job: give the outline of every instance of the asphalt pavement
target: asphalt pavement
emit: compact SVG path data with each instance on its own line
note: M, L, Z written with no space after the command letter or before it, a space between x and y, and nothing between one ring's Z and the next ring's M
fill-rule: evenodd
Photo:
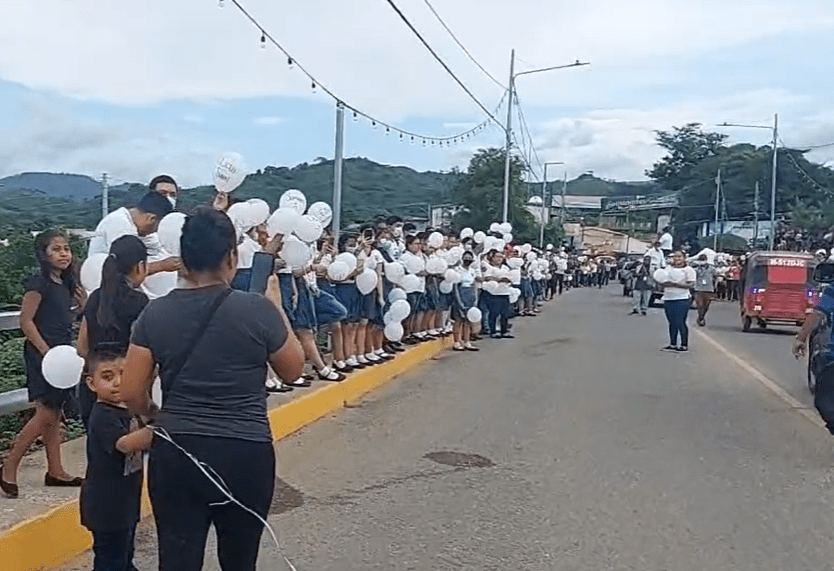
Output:
M623 569L672 571L821 569L832 568L834 533L830 524L834 491L832 439L696 333L688 355L660 352L667 339L662 309L651 309L648 316L628 316L628 302L613 284L610 288L573 290L546 306L540 317L515 319L515 339L482 341L480 353L447 353L333 415L276 444L280 475L270 520L297 570L598 570ZM741 333L731 304L720 304L710 313L705 333L802 397L802 367L790 358L790 336L776 333ZM145 521L137 542L137 567L143 571L157 568L153 525ZM258 569L288 569L265 534ZM89 569L88 555L61 569ZM219 569L211 545L204 568Z

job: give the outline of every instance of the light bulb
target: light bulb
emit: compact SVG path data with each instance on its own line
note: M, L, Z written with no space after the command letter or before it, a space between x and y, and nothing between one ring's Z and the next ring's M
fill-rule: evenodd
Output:
M293 69L294 65L294 62L292 58L290 57L288 57L288 61L287 62L290 69Z
M315 81L312 81L311 86L313 93L315 93L317 88Z
M353 114L353 118L354 122L357 122L358 120L358 115L356 111L354 111Z
M219 8L223 8L224 6L224 0L218 0L218 4Z
M401 132L399 136L399 141L402 143L404 139L403 135Z
M423 147L426 147L426 141L424 138L422 141Z
M262 33L260 41L260 45L262 49L265 49L266 47L266 39L265 34L262 30Z
M390 133L390 128L388 127L386 127L386 135L387 137Z
M410 139L412 146L415 142L415 140L414 136L411 136Z
M377 127L377 125L376 121L372 121L372 127L375 131Z

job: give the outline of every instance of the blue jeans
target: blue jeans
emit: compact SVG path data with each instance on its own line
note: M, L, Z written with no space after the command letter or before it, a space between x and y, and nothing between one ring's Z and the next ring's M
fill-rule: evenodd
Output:
M134 551L134 543L136 526L134 525L130 528L114 531L92 531L93 539L94 564L93 571L138 571L133 563Z
M489 329L492 336L499 334L498 328L500 327L500 335L504 335L508 333L508 319L510 310L509 297L505 295L494 295L487 293L483 293L486 299L486 303L489 310Z
M633 298L633 311L639 311L643 313L646 313L648 306L652 293L652 291L647 289L645 290L634 289L632 292Z
M682 300L665 301L664 306L665 314L669 325L670 345L677 346L678 335L680 335L680 346L688 347L688 327L686 322L691 302L690 298Z

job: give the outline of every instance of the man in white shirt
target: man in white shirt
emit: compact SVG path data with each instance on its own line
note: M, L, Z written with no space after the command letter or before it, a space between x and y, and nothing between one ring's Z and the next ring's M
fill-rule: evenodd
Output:
M135 207L127 208L123 207L109 214L101 220L89 245L88 255L100 253L109 254L110 246L116 239L126 235L131 235L139 237L144 241L150 236L156 234L160 220L172 211L172 207L168 199L160 194L148 192ZM164 253L163 258L148 263L148 275L166 271L177 271L181 268L180 258L165 253L160 247L160 251ZM146 242L151 260L157 252L152 253L151 248Z
M663 233L659 240L659 247L663 252L666 257L670 256L673 250L673 238L670 232L671 228L667 226L663 229Z
M163 174L153 178L149 184L149 190L166 198L170 203L172 208L176 208L176 205L179 188L175 180L171 176Z
M649 249L645 255L651 257L651 269L652 273L658 269L666 267L666 256L662 250L660 241L656 241L650 249Z

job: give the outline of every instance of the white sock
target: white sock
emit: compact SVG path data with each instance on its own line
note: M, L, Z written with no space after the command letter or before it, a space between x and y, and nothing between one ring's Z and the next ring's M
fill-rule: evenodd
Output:
M343 361L337 361L333 363L338 368L344 368L346 365L347 364Z
M377 355L380 356L385 354L385 351L382 349L378 349L373 352Z
M355 357L356 356L351 356L347 359L346 364L354 367L358 365L359 364Z
M364 355L360 355L357 359L358 363L363 364L368 364L371 362L370 361L366 359Z
M326 366L319 370L319 373L325 377L330 375L332 371L331 371L330 367Z

